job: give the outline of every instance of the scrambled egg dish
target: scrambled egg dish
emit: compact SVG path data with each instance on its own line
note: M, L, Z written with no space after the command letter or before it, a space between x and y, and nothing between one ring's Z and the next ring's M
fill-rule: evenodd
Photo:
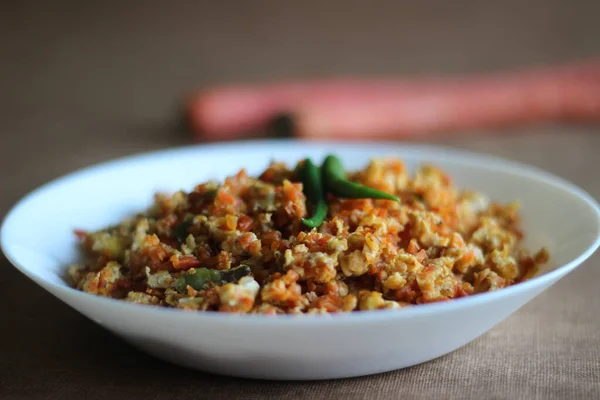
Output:
M356 312L379 309L398 309L425 303L436 302L497 290L530 279L549 258L545 249L530 254L520 245L523 235L519 226L518 204L497 204L478 193L458 190L446 173L432 165L423 165L411 175L401 160L376 159L364 169L346 174L347 181L394 195L399 201L380 198L344 198L323 190L327 205L325 217L317 227L308 227L302 220L311 217L314 206L307 198L306 189L296 170L275 161L258 177L251 177L243 170L220 183L211 181L198 185L190 193L181 191L170 195L158 194L152 207L144 213L97 232L76 231L86 255L85 261L68 269L74 287L85 292L135 303L197 311L276 314Z

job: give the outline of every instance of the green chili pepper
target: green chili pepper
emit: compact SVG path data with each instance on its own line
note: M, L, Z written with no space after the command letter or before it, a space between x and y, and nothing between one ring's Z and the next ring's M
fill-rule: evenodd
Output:
M216 270L204 268L197 268L192 272L188 272L180 277L175 283L175 287L178 292L183 293L187 292L187 286L191 286L194 290L203 290L208 288L212 285L221 285L226 283L239 281L242 277L250 275L252 271L250 267L246 265L243 265L237 268L229 270Z
M347 180L341 161L336 157L332 155L328 155L323 164L322 169L323 179L326 190L333 194L334 196L342 198L358 199L362 198L383 199L391 200L399 202L400 200L397 196L355 183Z
M189 228L193 225L193 218L189 218L178 225L173 229L173 234L179 241L180 242L185 242L188 235Z
M320 169L310 159L306 159L302 165L297 168L296 173L298 178L303 184L303 190L306 197L313 206L313 215L309 218L302 218L302 222L308 227L313 228L320 226L326 218L328 209L323 190L322 178Z

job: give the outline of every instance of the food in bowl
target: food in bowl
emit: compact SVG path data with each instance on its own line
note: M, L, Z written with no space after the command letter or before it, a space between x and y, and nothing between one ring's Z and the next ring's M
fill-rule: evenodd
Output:
M504 205L489 201L483 194L457 189L444 171L431 164L424 164L411 175L400 159L374 159L362 170L346 173L337 157L328 156L320 168L307 159L292 168L281 162L273 162L258 177L251 177L243 170L219 183L212 181L199 184L190 192L179 191L171 195L157 194L150 209L119 224L96 232L76 231L86 255L86 262L68 268L74 286L85 292L135 303L201 311L274 314L329 313L403 308L425 303L445 301L500 289L530 279L549 258L544 248L531 255L522 245L523 235L520 229L518 202Z

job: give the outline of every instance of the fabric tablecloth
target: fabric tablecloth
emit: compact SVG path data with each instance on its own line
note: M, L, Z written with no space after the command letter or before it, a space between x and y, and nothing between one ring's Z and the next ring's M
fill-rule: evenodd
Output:
M407 74L472 72L564 61L598 54L600 2L546 0L491 2L466 1L398 2L311 1L169 2L164 1L80 2L63 0L51 2L0 2L0 183L0 217L24 194L51 179L84 166L123 155L190 143L192 139L180 130L177 119L181 98L193 88L230 80L250 81L298 76L326 76L334 74ZM363 378L318 382L263 382L216 376L177 367L142 354L40 289L12 267L5 258L0 258L0 399L206 399L212 398L409 399L517 399L600 399L600 256L595 255L584 265L477 340L442 358L407 369ZM600 132L598 127L549 126L524 128L505 132L478 132L459 137L433 138L424 141L495 154L537 166L568 179L600 199Z

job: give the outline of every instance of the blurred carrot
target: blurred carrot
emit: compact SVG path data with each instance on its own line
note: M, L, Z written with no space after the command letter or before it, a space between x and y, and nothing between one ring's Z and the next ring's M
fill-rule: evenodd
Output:
M539 68L477 76L421 78L412 80L388 79L371 80L357 79L344 79L249 86L228 86L197 94L188 105L188 114L194 130L199 137L214 139L236 138L251 130L263 129L280 113L290 113L293 117L294 134L302 137L321 138L358 138L369 137L388 138L444 132L449 132L548 122L600 122L600 59L558 67Z
M261 86L239 85L229 85L203 91L196 94L188 101L187 110L189 121L192 127L199 135L214 138L229 138L240 134L244 131L265 128L272 118L284 111L289 111L295 108L301 103L321 102L334 103L351 97L364 99L367 93L372 93L376 97L380 95L382 91L390 92L389 82L379 82L336 79L320 81L266 84Z

